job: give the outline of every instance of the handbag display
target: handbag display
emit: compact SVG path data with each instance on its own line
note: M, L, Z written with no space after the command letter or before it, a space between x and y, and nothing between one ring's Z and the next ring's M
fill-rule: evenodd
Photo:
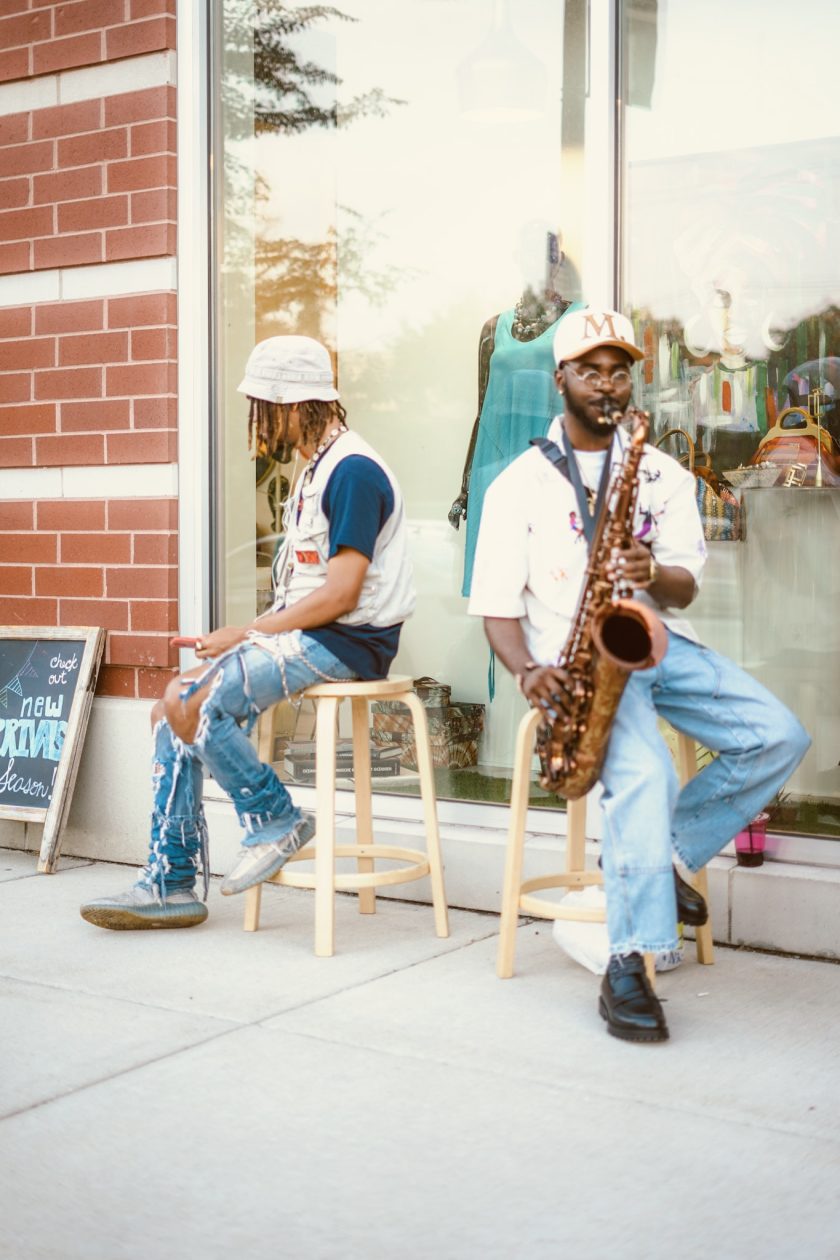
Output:
M479 744L484 726L485 706L479 703L451 702L451 687L425 675L414 681L413 688L426 710L433 764L435 768L463 768L477 765ZM413 721L407 707L398 701L382 700L371 705L373 743L380 749L399 749L399 761L407 770L418 769Z
M672 428L663 433L655 444L658 449L668 439L678 436L685 442L685 451L675 458L695 476L695 493L705 538L710 541L740 541L743 535L740 503L731 490L721 485L711 465L711 459L707 452L697 452L693 439L683 428Z
M840 486L840 452L834 439L827 429L815 422L809 411L800 407L790 407L780 413L776 422L762 439L750 463L766 468L776 466L779 474L772 484L788 486Z

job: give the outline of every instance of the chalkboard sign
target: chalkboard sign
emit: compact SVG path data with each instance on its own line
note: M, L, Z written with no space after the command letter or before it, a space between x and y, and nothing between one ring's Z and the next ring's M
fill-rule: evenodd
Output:
M60 837L69 808L106 633L100 628L63 627L59 628L0 627L0 817L45 823L37 870L52 874L58 861Z

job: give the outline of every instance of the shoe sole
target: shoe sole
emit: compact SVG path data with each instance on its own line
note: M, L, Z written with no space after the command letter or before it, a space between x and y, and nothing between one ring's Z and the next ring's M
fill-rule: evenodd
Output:
M667 1041L669 1037L669 1032L667 1028L649 1031L627 1029L623 1030L611 1023L603 998L599 998L599 1013L607 1024L607 1030L610 1035L626 1041L648 1043Z
M92 907L80 911L82 918L93 925L112 930L142 930L187 928L201 924L207 919L208 913L205 907L195 911L185 909L185 913L164 918L143 915L125 908L109 907Z

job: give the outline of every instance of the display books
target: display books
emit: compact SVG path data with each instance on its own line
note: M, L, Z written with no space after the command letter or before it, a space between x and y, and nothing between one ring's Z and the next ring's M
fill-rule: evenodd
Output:
M316 776L316 759L314 742L290 744L285 751L284 770L291 778L300 783L314 783ZM401 774L400 748L381 748L373 746L370 750L371 770L371 778L376 779L393 777ZM353 746L351 741L340 741L337 746L336 759L336 775L340 778L353 778Z

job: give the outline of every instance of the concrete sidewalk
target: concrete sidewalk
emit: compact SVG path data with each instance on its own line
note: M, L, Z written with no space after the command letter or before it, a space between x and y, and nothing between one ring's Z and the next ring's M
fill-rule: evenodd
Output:
M673 1039L662 1046L630 1046L608 1037L596 1010L598 980L557 950L546 922L521 927L515 979L495 978L496 917L452 911L450 939L436 939L430 907L382 901L376 917L359 917L353 897L339 898L336 958L314 959L310 894L267 887L260 933L241 931L242 898L222 899L213 880L208 924L183 932L110 933L92 928L77 915L79 902L132 883L132 869L65 858L54 877L36 876L34 855L0 850L0 982L4 993L0 1087L0 1256L5 1260L158 1260L247 1256L251 1260L519 1260L696 1257L706 1260L838 1260L840 1246L840 966L718 948L715 967L698 968L690 946L682 968L659 978Z

